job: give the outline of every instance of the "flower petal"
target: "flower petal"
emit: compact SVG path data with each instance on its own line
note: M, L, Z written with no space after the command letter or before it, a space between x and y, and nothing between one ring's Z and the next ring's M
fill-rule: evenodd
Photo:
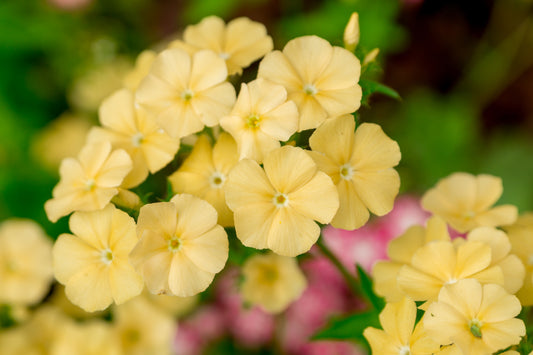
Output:
M320 234L320 227L311 219L302 215L295 210L289 207L285 207L277 210L271 223L271 227L268 236L268 246L271 250L280 255L293 257L309 251L312 245L317 241Z
M286 193L290 193L300 188L314 177L317 171L316 163L305 153L303 149L286 145L273 151L264 159L263 164L265 172L271 182L273 187L279 192Z
M324 154L330 159L336 163L339 167L349 162L352 155L354 138L355 122L353 116L349 115L345 115L327 120L319 126L311 136L309 140L309 143L313 151L320 152ZM335 145L331 143L335 141Z
M65 288L65 293L71 302L88 312L93 312L107 308L113 301L107 268L103 264L102 266L90 265L80 271L70 278Z
M194 239L210 230L216 225L218 216L216 210L207 202L199 198L189 194L180 194L175 196L169 201L176 205L177 220L176 231L175 233L185 240L189 240Z
M222 270L227 260L229 247L227 235L223 228L218 225L195 239L184 241L182 251L198 268L211 273L217 273Z
M184 253L176 253L173 258L170 267L169 280L168 278L169 287L172 293L173 294L180 297L186 297L194 295L205 290L211 283L214 277L214 273L211 273L198 268Z

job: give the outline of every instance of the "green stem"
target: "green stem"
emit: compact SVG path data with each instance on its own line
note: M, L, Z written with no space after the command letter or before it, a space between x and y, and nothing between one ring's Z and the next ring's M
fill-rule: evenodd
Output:
M342 275L351 291L356 295L362 295L361 288L359 282L346 268L329 248L325 244L323 241L322 235L316 244L326 258L328 258L332 263L339 271Z

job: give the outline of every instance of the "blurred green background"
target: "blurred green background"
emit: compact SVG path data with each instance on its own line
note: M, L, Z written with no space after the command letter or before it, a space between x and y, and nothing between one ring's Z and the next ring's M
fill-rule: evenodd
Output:
M360 120L380 123L388 135L399 142L403 155L399 169L402 180L402 191L420 194L443 177L455 171L495 174L503 178L504 194L500 202L517 204L521 212L533 209L533 29L530 2L525 0L378 0L233 0L159 1L137 0L2 0L0 7L0 221L14 216L35 219L54 237L66 229L66 217L54 225L47 221L42 207L58 179L56 163L42 157L53 150L46 138L50 131L59 131L60 139L54 138L55 148L74 155L74 144L68 143L76 130L83 133L89 125L97 122L96 112L99 101L121 85L122 75L130 69L138 53L147 48L156 48L166 41L179 35L186 25L196 23L205 16L215 14L227 20L240 16L247 16L266 25L278 49L295 36L317 34L341 46L343 29L352 11L360 13L361 39L358 52L363 55L376 47L381 50L376 62L365 76L380 81L397 90L403 99L399 101L375 94L360 111ZM81 123L71 130L60 129L52 123L59 117L76 116Z

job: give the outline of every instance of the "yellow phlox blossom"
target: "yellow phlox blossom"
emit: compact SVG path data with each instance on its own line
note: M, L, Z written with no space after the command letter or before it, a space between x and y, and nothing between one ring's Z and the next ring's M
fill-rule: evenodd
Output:
M362 95L361 88L358 84L361 66L359 61L354 54L343 48L331 46L329 42L316 36L304 36L292 40L287 43L282 52L274 51L266 55L259 65L258 76L284 86L288 93L288 99L294 101L298 107L300 115L299 131L317 127L329 117L334 117L353 112L359 108Z
M464 354L477 355L489 355L496 351L520 342L521 337L525 335L525 327L523 321L515 318L521 311L520 301L514 296L507 293L501 286L493 284L481 285L476 279L466 279L444 286L438 295L438 301L429 306L423 319L427 332L434 340L443 345L453 343L461 349Z
M0 304L10 304L29 305L37 303L44 297L49 290L53 278L52 263L52 242L45 234L41 227L32 220L12 219L0 223Z
M427 243L438 240L450 242L450 237L447 228L447 226L441 218L434 216L427 221L427 227L419 226L413 226L406 230L404 234L390 241L387 247L387 254L390 260L377 261L373 268L372 273L374 280L374 286L376 293L384 297L387 302L397 302L405 297L404 292L400 290L397 280L398 273L403 265L410 265L412 257L418 249Z
M147 76L154 61L157 55L156 51L149 50L145 50L139 54L135 62L135 67L129 73L125 75L123 79L123 83L124 87L132 91L136 91L139 85L146 75Z
M366 328L363 333L370 345L373 355L429 355L438 351L441 347L427 335L422 322L419 322L415 327L416 315L416 303L408 298L404 298L400 301L387 304L379 316L380 322L383 330L370 327Z
M155 173L169 163L174 157L179 147L179 140L170 137L154 122L148 118L143 109L135 107L133 93L127 89L123 89L114 93L101 104L99 111L99 116L102 127L94 127L89 134L88 142L108 141L112 143L113 148L124 149L132 159L133 168L123 181L120 187L127 188L135 187L144 181L149 173Z
M421 201L423 208L442 218L453 228L462 233L469 231L480 226L494 227L514 223L517 217L517 208L512 205L504 205L492 208L491 207L501 196L503 190L501 178L483 174L476 176L466 173L458 172L440 180L435 187L425 193Z
M296 259L291 257L281 256L270 252L266 254L256 254L247 259L242 268L243 281L240 290L244 301L251 304L259 306L266 311L272 313L278 313L284 311L291 303L299 298L307 286L307 282L303 273L298 266Z
M484 283L504 284L504 273L500 266L492 265L492 248L484 242L468 240L463 243L453 243L449 241L434 241L426 244L418 249L413 255L409 264L401 267L398 273L397 280L399 288L415 301L428 301L421 307L424 309L437 298L441 288L445 285L454 283L461 279L474 278Z
M240 159L247 158L254 159L260 163L269 152L280 147L280 141L286 141L298 129L298 111L293 101L287 101L287 92L283 86L270 83L260 78L247 84L243 83L236 103L231 113L221 119L220 125L235 138L238 146Z
M142 274L149 291L154 294L163 294L174 295L182 297L191 296L203 291L210 285L216 273L222 270L228 257L228 242L227 235L223 228L217 224L217 212L209 203L197 197L187 194L176 195L168 202L153 203L144 206L140 209L137 232L140 239L130 256L131 260Z
M47 201L44 206L47 216L54 223L61 217L69 214L74 211L86 211L103 209L118 192L118 188L125 177L132 170L132 161L126 151L119 149L112 151L111 142L99 142L86 145L79 154L77 159L67 158L62 161L59 172L60 180L52 192L53 198Z
M83 323L71 323L63 329L63 335L54 346L51 354L56 355L69 355L73 354L80 355L122 355L123 353L119 341L114 335L110 323L100 320L93 320Z
M233 226L233 213L227 206L225 199L225 193L223 188L227 179L229 172L238 161L237 145L231 136L226 133L221 133L212 149L208 137L204 135L199 136L190 155L182 164L178 170L169 176L169 180L175 193L188 193L194 195L207 201L217 210L218 216L218 223L224 227Z
M329 177L324 173L319 171L316 165L303 149L286 145L271 152L263 161L264 171L255 160L242 159L231 171L225 186L227 204L233 211L237 236L244 245L260 249L268 248L280 255L294 256L307 252L319 237L320 228L314 221L324 224L329 223L337 211L339 204L337 190Z
M391 211L394 204L394 200L399 191L400 181L399 174L392 168L399 163L401 156L398 144L387 136L378 125L370 123L362 123L354 133L355 125L354 118L349 114L328 120L318 127L309 140L312 150L309 154L321 170L328 174L336 185L339 194L340 202L339 210L331 222L332 227L350 230L358 228L365 224L369 218L369 210L375 214L381 216Z
M172 344L176 333L177 323L172 317L153 305L145 297L138 297L118 306L115 306L113 310L114 320L114 330L112 334L118 339L121 344L123 354L134 355L170 355L175 353L172 350Z
M211 126L217 125L221 117L229 113L236 99L234 87L227 80L227 70L224 60L211 51L203 50L191 55L181 49L176 48L165 50L158 55L153 64L149 73L141 83L136 93L136 100L149 114L154 116L157 123L171 136L175 138L180 138L202 130L204 125Z
M208 49L214 51L221 58L225 60L228 70L229 75L242 73L242 69L247 67L253 62L259 59L269 52L273 49L273 42L271 37L267 35L266 29L264 25L244 17L237 18L229 22L226 26L223 20L216 16L210 16L203 19L198 24L188 26L184 32L183 41L179 40L170 44L170 47L182 48L192 54L201 49Z
M346 49L352 52L354 51L358 44L360 39L359 16L358 12L353 12L351 15L349 20L346 26L344 31L343 38L344 45Z
M70 229L75 235L65 234L60 235L53 248L54 273L58 281L65 285L65 292L70 301L89 312L105 309L113 302L120 304L137 295L142 291L143 283L141 276L137 273L129 262L128 255L137 242L135 221L124 212L109 204L103 210L87 212L77 212L72 215L69 222Z
M516 294L523 306L528 306L533 305L533 213L530 212L519 217L515 224L505 227L507 233L511 244L511 251L519 257L525 266L526 273L523 286Z

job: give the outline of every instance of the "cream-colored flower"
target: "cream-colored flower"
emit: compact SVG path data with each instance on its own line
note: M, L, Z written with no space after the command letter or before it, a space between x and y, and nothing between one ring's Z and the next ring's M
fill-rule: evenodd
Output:
M339 210L331 222L333 227L351 230L358 228L365 224L369 217L369 210L375 214L381 216L391 211L394 204L394 200L399 191L400 181L399 175L393 167L399 163L401 156L398 144L387 136L378 125L370 123L362 123L353 134L355 127L354 118L350 115L347 115L328 120L318 127L309 140L310 145L313 151L309 153L319 168L330 176L337 187L340 200Z
M279 313L286 309L291 303L299 298L307 286L307 282L303 273L298 266L296 259L290 257L282 256L272 253L266 254L256 254L247 259L242 267L243 281L241 285L241 294L244 301L254 305L258 305L266 311L272 313Z
M41 227L31 220L11 219L0 223L0 303L28 305L38 303L48 292L53 279L52 264L52 242L45 234Z
M132 92L136 91L139 85L143 79L147 76L154 61L157 55L156 51L149 50L145 50L139 54L136 60L134 69L129 72L123 79L123 83L124 87L132 91Z
M220 118L228 114L235 101L235 91L232 85L226 81L227 75L227 70L224 60L211 51L205 50L197 52L192 56L182 49L175 48L165 50L158 55L153 64L149 73L141 83L136 93L136 99L139 104L155 117L157 123L171 136L175 138L180 138L202 130L205 125L214 126L219 123Z
M273 46L272 38L268 35L264 25L244 17L237 18L229 22L226 26L221 18L214 16L210 16L203 19L198 24L188 26L184 32L184 41L179 40L170 44L170 47L181 48L186 50L191 54L202 49L208 49L214 51L218 56L226 61L229 75L242 73L242 69L247 67L253 62L259 59L272 50Z
M221 119L220 125L235 138L238 146L240 159L246 158L253 159L261 163L266 155L271 151L280 147L280 141L286 141L298 129L298 111L295 104L291 101L287 101L287 93L284 86L273 84L260 78L247 84L243 83L236 103L231 113Z
M403 298L402 300L394 303L387 303L385 307L379 316L380 321L383 331L372 327L365 328L363 335L369 343L374 355L425 355L432 354L440 350L440 346L427 335L422 322L419 322L415 327L416 315L417 311L415 302L407 298Z
M482 285L476 280L472 279L460 280L453 284L446 285L439 293L438 301L429 306L423 319L428 334L441 345L453 343L461 349L464 354L477 355L486 355L520 342L521 337L525 335L525 327L522 320L515 318L521 311L520 301L514 296L507 293L501 286L493 284Z
M231 136L226 133L221 133L212 149L208 137L203 135L198 138L190 155L182 164L178 170L169 176L169 180L175 193L188 193L194 195L207 201L217 210L218 216L218 223L224 227L233 226L233 213L227 206L225 198L225 193L223 188L228 176L229 172L238 161L237 145Z
M319 237L320 228L314 221L325 224L330 222L339 207L337 191L330 178L324 173L319 171L315 163L302 149L286 145L271 152L263 161L264 171L255 160L243 159L230 172L225 188L227 205L233 210L237 236L244 245L260 249L268 248L280 255L294 256L307 252Z
M114 320L114 332L112 332L122 345L123 354L134 355L169 355L173 354L172 347L173 341L176 333L177 323L172 317L153 305L145 297L138 297L118 306L115 306L113 310Z
M314 36L304 36L289 41L282 51L274 51L266 55L259 65L258 76L284 86L288 93L288 99L294 101L298 107L300 115L299 131L317 127L328 118L351 113L359 108L362 95L361 88L358 84L361 66L359 61L354 54L344 48L334 47L324 39Z
M209 203L194 196L186 194L176 195L168 202L153 203L144 206L140 209L137 232L140 239L130 256L131 260L143 276L148 289L153 294L166 294L184 297L194 295L205 290L212 281L216 273L222 270L228 257L228 242L227 235L223 228L217 224L217 212Z
M456 230L463 233L481 226L493 227L512 224L517 218L517 208L512 205L504 205L492 208L491 207L501 196L503 190L501 178L484 174L476 176L466 173L459 172L451 175L439 181L436 186L425 193L421 201L423 208L442 218Z
M143 109L135 107L133 93L127 89L123 89L114 93L101 104L99 111L99 116L102 127L94 127L89 134L88 139L89 144L101 141L110 141L115 149L124 149L133 160L133 168L123 181L121 187L128 188L135 187L145 180L149 172L154 173L161 169L173 159L179 147L179 140L171 138L164 132L151 120L147 116Z
M124 150L119 149L112 151L110 142L100 142L93 144L88 144L79 152L78 159L67 158L62 161L60 168L60 180L52 192L53 198L45 203L44 208L49 219L53 222L74 211L86 211L102 209L118 193L118 189L124 178L132 168L132 160Z
M100 320L95 319L84 323L70 323L63 329L63 334L53 346L53 351L49 354L56 355L68 355L72 354L81 355L119 355L123 354L119 340L114 335L110 323Z
M71 216L69 226L74 235L66 234L59 235L53 249L54 273L58 281L66 286L64 291L71 302L90 312L105 309L113 302L120 304L137 295L142 291L143 285L142 279L129 262L128 255L137 242L135 221L124 212L109 204L102 210L87 212L76 212Z

